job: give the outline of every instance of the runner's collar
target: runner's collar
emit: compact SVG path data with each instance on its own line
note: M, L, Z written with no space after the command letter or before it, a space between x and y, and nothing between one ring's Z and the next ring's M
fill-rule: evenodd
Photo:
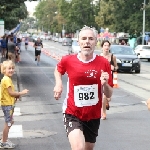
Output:
M79 55L81 53L78 53L77 57L81 62L86 63L92 62L96 57L96 55L97 54L93 53L93 58L87 61L82 60Z

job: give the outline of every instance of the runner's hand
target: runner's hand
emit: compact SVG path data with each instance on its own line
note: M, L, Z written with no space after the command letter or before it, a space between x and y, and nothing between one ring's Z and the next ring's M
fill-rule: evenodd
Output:
M107 83L108 83L109 75L108 73L103 71L102 69L101 72L101 77L100 78L102 86L103 85Z
M53 92L54 90L54 98L57 100L59 100L60 96L61 98L62 88L63 90L62 85L57 85L55 86Z

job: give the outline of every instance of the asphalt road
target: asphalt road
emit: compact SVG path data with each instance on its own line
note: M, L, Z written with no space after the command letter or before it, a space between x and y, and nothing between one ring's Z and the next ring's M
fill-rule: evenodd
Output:
M12 141L17 144L16 150L70 150L70 148L63 124L62 107L62 103L65 97L66 93L66 89L67 77L64 75L63 80L64 89L61 100L57 101L53 98L53 89L55 81L53 73L56 65L58 61L49 56L42 52L41 59L41 65L36 67L36 63L34 60L34 50L30 45L29 48L26 52L22 46L21 58L21 62L17 66L20 89L21 90L25 88L29 89L29 94L23 97L22 96L22 101L17 102L14 118L16 122L10 132L9 136ZM99 130L99 134L95 148L95 150L101 150L99 149L110 150L149 150L149 140L150 136L149 134L150 130L149 126L150 122L150 112L148 111L146 106L143 102L148 98L148 94L150 89L148 82L150 77L150 63L146 62L142 62L142 70L140 74L136 74L118 73L118 80L119 88L115 88L111 103L110 104L110 110L106 112L108 113L107 120L101 120L101 125ZM44 41L44 48L52 54L62 56L67 54L67 47L63 46L63 47L59 44L54 42ZM3 121L2 112L0 112L0 129L2 132L3 126Z

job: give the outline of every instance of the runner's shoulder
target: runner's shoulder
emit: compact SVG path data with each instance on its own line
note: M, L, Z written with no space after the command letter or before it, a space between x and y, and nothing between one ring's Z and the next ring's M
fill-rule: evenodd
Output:
M108 60L102 56L100 55L95 55L97 56L96 59L100 59L99 60L104 62L108 62Z
M77 58L77 54L74 54L70 55L66 55L61 58L64 60L69 61L74 59Z

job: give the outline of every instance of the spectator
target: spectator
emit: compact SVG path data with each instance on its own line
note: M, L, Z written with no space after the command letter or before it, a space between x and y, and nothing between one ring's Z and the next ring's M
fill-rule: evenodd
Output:
M14 40L12 36L10 39L10 41L7 46L8 48L8 59L13 61L15 64L15 59L16 47L16 43L15 45Z

